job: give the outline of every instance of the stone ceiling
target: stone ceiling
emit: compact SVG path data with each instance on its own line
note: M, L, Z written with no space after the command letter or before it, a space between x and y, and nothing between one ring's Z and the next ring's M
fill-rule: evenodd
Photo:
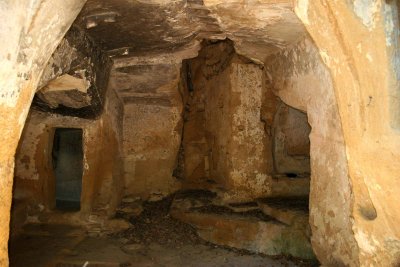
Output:
M234 41L237 52L248 57L262 62L270 54L294 42L303 36L305 31L303 26L294 13L291 0L148 0L88 0L86 4L75 23L87 31L88 35L105 51L116 59L121 60L137 57L175 53L193 49L197 52L201 39L222 39L229 38ZM192 57L183 53L178 54L183 58Z
M228 38L233 41L236 53L263 64L267 57L302 38L305 33L304 27L293 11L292 0L88 0L65 38L73 51L86 52L77 60L72 60L70 66L64 67L66 59L63 55L63 45L58 48L47 68L50 74L68 74L68 83L63 87L71 87L71 77L82 78L78 73L84 73L89 76L92 66L103 66L92 62L111 62L104 65L112 66L112 70L108 68L102 71L98 69L92 71L97 78L90 81L91 85L87 92L76 90L43 90L37 94L36 100L37 106L43 109L85 117L94 117L100 113L103 93L96 91L108 81L104 72L111 71L111 76L120 87L117 91L120 98L126 100L138 96L134 89L143 87L150 88L152 83L171 81L169 71L176 72L176 66L180 65L183 59L193 58L197 56L203 39L222 40ZM124 88L127 78L135 88ZM67 101L62 99L76 99L79 95L79 102ZM152 71L159 73L157 78L151 78ZM90 44L90 50L86 49L85 43Z

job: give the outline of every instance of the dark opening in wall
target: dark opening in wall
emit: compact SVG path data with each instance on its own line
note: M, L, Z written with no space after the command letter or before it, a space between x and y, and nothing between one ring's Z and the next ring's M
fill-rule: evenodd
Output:
M82 129L66 128L57 128L55 131L53 144L52 157L52 162L56 180L56 208L62 210L80 210L80 203L82 187L83 161L82 136Z
M286 173L286 176L289 178L297 178L298 176L298 174L294 173Z
M273 147L274 167L276 175L284 175L289 178L296 178L310 175L310 141L309 136L311 129L310 125L308 123L307 114L281 102L275 115L273 130Z

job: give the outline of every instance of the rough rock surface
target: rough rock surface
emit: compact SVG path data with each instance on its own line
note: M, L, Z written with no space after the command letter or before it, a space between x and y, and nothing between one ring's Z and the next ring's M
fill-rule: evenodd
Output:
M334 91L344 138L348 169L340 191L347 187L351 194L346 200L345 213L335 220L337 225L347 222L347 226L337 230L346 228L345 239L354 239L357 249L349 250L347 240L339 243L336 235L330 235L337 245L329 250L322 249L328 242L321 243L320 256L322 263L334 265L338 263L366 266L375 265L395 266L399 264L400 233L397 224L400 214L395 211L399 198L398 175L400 167L399 155L400 139L399 130L399 52L399 14L397 1L376 2L372 1L353 1L349 3L338 1L318 1L297 1L295 9L315 42L321 56L331 73L334 86ZM314 213L326 221L329 214L317 208ZM321 195L321 186L311 194L315 196ZM337 260L331 254L337 255Z
M66 107L73 108L77 109L86 107L90 105L91 99L88 94L88 88L90 87L90 83L84 78L77 78L67 74L65 74L55 79L50 81L38 94L40 99L50 106L50 108L55 109L61 105Z
M63 115L76 116L84 118L94 118L100 115L104 107L106 91L108 84L108 79L112 62L103 52L98 45L93 42L82 29L74 25L68 32L59 45L51 57L44 70L39 83L38 91L32 104L44 111L57 113Z
M220 0L189 1L171 0L132 1L124 0L101 1L90 0L76 22L115 62L116 68L142 65L179 64L183 58L195 57L201 38L222 39L228 37L233 41L237 53L251 58L252 62L234 62L236 73L255 72L250 77L265 77L261 90L261 101L257 88L255 104L261 103L261 111L247 107L251 118L259 117L265 131L264 147L270 148L273 129L273 116L277 108L272 91L287 104L307 113L311 127L310 146L311 181L310 218L313 248L322 264L337 266L343 265L360 266L380 265L395 266L399 263L400 234L397 223L400 219L397 207L399 200L398 174L400 169L399 108L399 7L397 1L275 0L224 1ZM2 26L0 32L3 42L0 46L0 124L2 131L0 166L0 264L7 266L7 243L13 182L14 156L31 101L39 83L41 75L51 56L86 1L16 1L6 0L0 4ZM46 180L31 181L32 158L17 157L19 172L24 173L24 167L28 165L26 179L16 179L19 195L29 192L42 198L46 196ZM179 119L174 117L162 131L164 135L158 140L170 140L165 134L172 134L173 144L167 149L168 163L160 165L164 171L174 170L179 147ZM200 156L192 161L193 175L214 182L206 176L214 167L208 149L201 146L192 148ZM109 196L121 197L119 193L108 189L115 188L111 179L98 179L107 182L87 194L94 197L98 192L101 200L88 199L88 207L100 208L109 203ZM121 129L121 125L108 127L104 118L88 123L99 125L100 133L92 130L90 136L101 139L100 143L118 147L113 129ZM107 161L125 163L112 153L108 153L104 161L100 159L97 143L96 148L87 155L89 161L93 160L100 171L106 166L105 177L126 168L119 167L110 171ZM266 163L261 173L272 173L273 160L268 148L264 154ZM165 114L181 114L187 96L182 94L183 100L179 109L171 108ZM32 155L38 140L24 142L28 153ZM254 187L253 180L241 175L236 181L245 182L248 188ZM293 190L281 176L273 178L271 182L284 183L288 191ZM309 32L315 45L310 40L297 42L304 37L305 28ZM60 117L42 119L53 125ZM298 186L307 184L305 179L293 180ZM34 134L48 127L39 123ZM217 156L233 159L235 155L223 153ZM137 109L153 102L147 98ZM261 75L254 62L265 68ZM142 61L144 55L151 57L151 63ZM146 133L138 138L144 144ZM196 118L196 124L203 124L202 119ZM158 166L155 159L149 167ZM235 80L233 73L230 78L221 81ZM255 147L255 154L259 153L261 147ZM30 212L22 208L17 213ZM280 189L268 186L272 191ZM205 141L211 136L204 134Z
M1 2L0 11L2 24L0 34L3 41L0 47L0 59L2 63L0 69L0 124L3 131L3 137L0 143L2 150L0 160L0 265L8 266L8 245L10 213L13 183L14 157L25 121L28 114L30 104L37 87L41 74L47 62L52 54L83 6L85 1L75 0L65 2L17 1L7 1Z
M20 221L13 221L13 225L24 223L29 216L37 216L41 222L52 221L51 214L55 206L55 176L53 170L51 157L55 127L83 129L83 150L84 154L83 163L81 209L77 216L70 219L66 216L61 216L64 223L78 221L80 216L85 217L93 211L99 211L104 219L113 214L122 196L123 185L122 159L122 117L123 113L122 106L114 90L108 90L103 114L98 120L92 120L46 113L32 108L23 133L23 141L20 143L16 159L15 185L14 196L17 205L27 205L28 209L24 216L20 217ZM53 212L56 220L59 214ZM43 207L38 209L35 207Z
M257 197L277 195L285 196L294 195L307 195L309 191L307 177L309 172L308 137L309 128L305 114L287 106L285 116L279 110L279 101L272 93L272 88L267 87L264 82L265 77L262 67L236 54L231 41L225 41L205 43L197 58L186 62L184 66L185 82L184 99L185 105L183 141L182 139L184 179L183 177L183 187L218 188L227 200L248 201ZM287 173L294 173L300 179L272 179ZM302 178L299 174L306 174ZM296 124L289 122L294 120Z
M270 189L268 183L269 178L266 172L268 163L264 156L265 150L266 134L260 117L262 97L262 71L259 66L242 61L235 54L231 42L219 42L207 46L201 51L198 58L191 61L187 71L190 71L190 79L185 89L187 93L187 110L184 129L183 146L185 154L185 178L188 182L210 180L220 185L227 191L226 197L234 199L247 199L267 193Z
M311 127L310 144L311 177L310 192L310 223L312 231L312 241L317 257L320 257L321 253L326 253L333 262L339 262L354 259L351 255L357 254L357 246L351 232L352 223L350 214L352 193L348 179L348 172L345 146L331 77L326 67L321 60L317 50L310 40L306 39L291 48L273 56L269 59L266 69L268 79L267 84L285 103L307 113L309 123Z
M138 195L145 199L152 197L163 197L179 189L179 181L173 175L181 140L182 118L182 101L178 86L179 86L180 74L179 64L144 64L112 69L110 88L115 89L124 104L123 131L123 152L125 184L124 195Z
M307 220L308 216L300 216L292 221L288 224L281 223L272 217L263 214L260 210L254 209L240 212L236 212L229 208L222 206L216 206L212 204L213 200L206 197L178 196L174 200L171 209L171 216L182 221L193 225L197 230L200 237L210 242L225 246L243 249L268 255L290 255L298 258L313 259L314 257L309 239L308 225Z
M303 267L318 266L308 261L266 256L239 250L225 248L210 244L200 240L193 229L189 225L177 222L172 217L166 217L165 206L162 202L152 206L147 206L143 215L129 230L121 232L117 235L97 237L87 237L83 229L66 225L27 225L21 235L11 240L10 245L10 265L16 267L54 266L55 262L59 266L83 266L87 264L97 266L119 267L124 266L137 266L156 267L163 266L186 267L258 267L263 266L286 267ZM145 229L143 237L138 239L141 229Z
M116 0L106 2L98 0L89 0L78 18L77 23L81 28L86 28L90 36L99 43L112 55L116 57L126 57L151 53L183 50L194 45L203 38L221 39L230 38L235 41L239 51L249 57L262 61L270 54L295 41L305 33L304 27L294 13L292 1L286 0L249 1L245 3L241 1L201 0L169 0L138 1ZM257 41L252 43L251 39Z
M306 114L281 102L277 109L275 116L273 130L273 152L275 173L282 174L310 174L310 143L309 136L311 129L308 123Z

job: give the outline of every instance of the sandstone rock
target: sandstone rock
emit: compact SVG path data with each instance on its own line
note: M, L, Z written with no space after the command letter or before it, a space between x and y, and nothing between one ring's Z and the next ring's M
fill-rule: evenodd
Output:
M273 152L275 171L280 174L289 173L299 174L310 173L310 143L309 136L311 129L307 120L307 114L291 107L283 103L280 103L276 112L273 127Z
M238 213L243 212L251 211L256 210L260 209L259 208L258 204L255 202L248 202L246 203L230 203L225 207L227 207L233 211Z
M183 105L178 88L180 77L180 63L173 64L161 61L157 62L147 62L144 56L144 61L137 65L122 67L113 67L110 74L110 89L115 91L122 100L124 107L124 115L122 119L123 157L124 166L125 194L134 197L140 197L145 200L151 197L154 202L180 189L180 183L173 175L181 139L182 118L181 117Z
M257 212L244 212L236 213L228 208L218 207L207 205L203 202L203 206L197 208L191 205L190 201L181 199L173 203L170 213L174 218L193 225L196 229L200 237L212 243L262 253L269 255L290 255L296 257L307 259L313 259L314 255L311 246L308 233L304 224L293 223L292 226L286 225L277 221L271 217L266 217Z
M130 215L139 216L143 210L143 207L141 205L137 205L135 206L130 206L122 208L117 209L118 212L121 212Z
M127 244L121 247L121 248L124 252L129 254L132 253L136 253L136 252L145 248L145 246L141 244Z
M398 29L399 1L253 0L190 0L112 1L88 0L74 26L70 27L85 2L72 0L67 3L47 1L6 1L6 8L0 10L3 19L0 73L0 123L4 133L1 143L0 175L3 179L0 188L0 265L7 265L7 243L12 195L31 205L43 203L46 213L37 218L42 222L61 221L78 224L93 210L105 209L108 217L114 213L122 195L165 196L180 189L181 185L173 175L182 136L183 118L189 118L186 136L192 140L185 145L187 182L209 189L208 181L218 182L224 193L224 199L232 201L252 201L256 197L305 195L310 194L310 218L313 247L323 265L342 266L397 266L400 244L397 207L400 195L398 186L400 113L398 84L400 71ZM82 209L79 213L60 216L54 213L54 179L50 167L52 130L56 127L84 128L85 169L83 175ZM71 106L85 108L85 113L73 113L80 118L89 112L94 120L83 120L75 117L50 115L33 109L23 132L23 128L35 90L58 76L70 71L75 59L75 52L88 49L89 39L100 45L85 62L102 81L92 95L97 102L86 108L82 95L68 94L47 98L54 108L59 101L70 106L74 97L82 98ZM307 113L307 119L312 127L310 138L310 156L311 178L288 179L274 176L275 172L306 170L305 166L273 167L271 152L275 106L275 95L288 105ZM297 143L296 134L282 132L285 137L290 158L298 157L303 163L308 147ZM73 50L65 41L56 49L68 28L86 30L87 39ZM181 67L181 60L195 57L203 38L209 39L215 50L199 55L204 58L187 69ZM290 224L297 220L293 214L267 206L263 210ZM111 78L119 81L107 87L108 71L102 60L115 63ZM104 221L92 217L91 225L93 234L103 230ZM190 111L197 115L182 116L182 109L191 96ZM203 203L193 203L190 212L199 216ZM210 221L227 221L234 211L244 211L236 208L221 217ZM28 220L36 218L39 211L35 211ZM226 42L231 42L231 48L223 49ZM99 112L104 103L106 112ZM231 41L217 42L228 37ZM205 128L195 132L204 123Z
M257 202L260 208L263 213L276 219L279 221L288 225L303 224L305 230L309 228L308 223L308 217L309 219L308 210L308 200L296 198L276 198L274 199L264 199Z
M121 202L124 203L131 203L135 202L140 201L140 197L126 197L122 198Z
M267 196L274 197L308 197L310 193L310 177L306 176L305 177L289 178L285 175L281 176L275 176L271 181L271 192Z
M130 223L125 220L121 219L110 219L112 220L107 220L104 225L105 230L112 232L116 232L125 230L130 228L129 227L131 226Z
M142 201L138 198L124 197L126 198L122 199L122 202L120 206L117 210L117 212L124 214L126 216L139 216L142 212L143 210Z
M257 64L246 62L236 54L231 41L223 42L205 42L203 48L199 53L198 58L189 61L186 70L190 75L191 79L185 89L186 94L190 91L190 84L194 89L191 95L186 97L190 107L186 112L188 128L184 128L183 146L185 151L185 176L183 183L206 178L213 181L225 190L225 200L233 202L238 201L250 201L253 197L265 195L270 191L270 176L267 172L270 164L265 157L267 136L261 119L261 110L263 89L262 84L262 69Z
M263 253L267 255L290 255L296 257L308 259L314 258L313 252L307 236L300 231L288 227L276 221L264 221L254 218L246 218L241 216L200 213L196 212L180 212L174 211L170 214L175 218L195 226L200 237L212 243L236 248L249 250L254 252Z
M82 108L90 105L91 100L90 95L87 94L87 91L90 86L90 83L84 79L65 74L49 82L45 87L41 89L38 95L41 100L46 102L50 108L56 108L60 105L72 108Z

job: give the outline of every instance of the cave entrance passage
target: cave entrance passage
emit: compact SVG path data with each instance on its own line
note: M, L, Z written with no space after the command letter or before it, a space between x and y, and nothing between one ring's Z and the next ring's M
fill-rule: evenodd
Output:
M52 154L52 162L56 180L55 192L56 200L56 208L62 210L80 210L80 203L82 187L83 160L82 137L83 133L82 129L68 128L56 128L54 136Z

